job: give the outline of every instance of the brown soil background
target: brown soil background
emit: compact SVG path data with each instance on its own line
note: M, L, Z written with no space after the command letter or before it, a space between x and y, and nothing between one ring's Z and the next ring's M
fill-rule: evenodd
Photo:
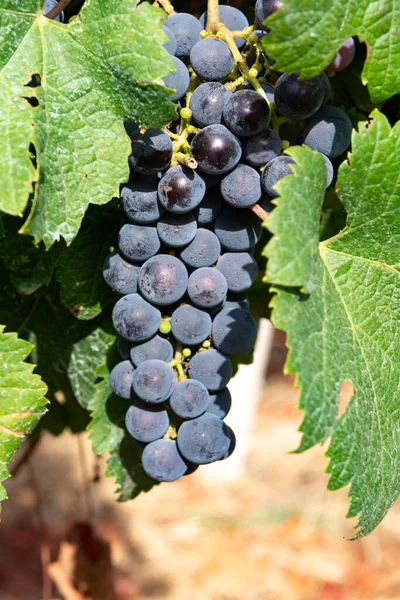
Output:
M281 360L280 349L275 347L272 364L258 412L245 472L240 481L233 483L206 482L199 471L172 484L164 484L126 504L117 504L113 492L113 482L102 477L99 482L91 485L91 495L84 494L85 482L93 475L94 461L85 434L79 437L88 463L86 474L82 467L77 438L67 433L57 438L47 435L43 437L32 459L7 486L10 500L4 502L0 530L0 600L39 600L43 598L41 556L44 561L43 540L49 540L52 561L57 557L60 541L71 523L88 518L111 546L116 598L122 600L400 600L400 506L396 504L376 531L365 539L350 542L355 522L344 519L348 504L345 491L327 492L325 447L319 447L300 455L290 453L298 444L300 437L297 431L302 415L296 407L298 394L290 378L271 372ZM54 586L50 598L62 598Z

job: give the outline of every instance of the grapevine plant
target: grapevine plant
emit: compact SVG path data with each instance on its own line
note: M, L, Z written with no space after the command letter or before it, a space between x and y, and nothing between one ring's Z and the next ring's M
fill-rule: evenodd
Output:
M106 473L117 481L119 500L129 500L160 482L173 481L212 461L226 459L234 450L235 434L224 422L231 400L227 385L238 364L251 361L260 317L271 318L275 326L287 332L288 357L285 371L295 374L304 415L299 453L329 438L329 489L349 486L350 516L358 516L357 537L373 531L400 492L399 350L400 304L400 163L398 94L400 90L400 0L383 2L338 0L261 0L245 3L242 10L210 0L204 14L178 12L168 0L153 2L130 0L3 0L0 10L0 298L0 477L5 481L12 458L26 438L36 440L44 428L56 435L68 427L76 433L89 429L94 453L108 453ZM338 416L341 385L350 380L355 391L342 416ZM7 496L0 484L0 500Z

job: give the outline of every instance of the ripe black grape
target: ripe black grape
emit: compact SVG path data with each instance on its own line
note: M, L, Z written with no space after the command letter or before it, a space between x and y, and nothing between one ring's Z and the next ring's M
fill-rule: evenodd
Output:
M159 254L151 258L142 265L139 275L139 288L143 296L150 302L157 305L164 306L170 305L180 300L186 291L188 283L188 274L185 265L177 258L169 255Z
M183 57L189 56L191 50L196 43L201 40L200 32L204 29L199 20L189 13L176 13L169 16L166 20L164 24L174 35L177 43L176 56Z
M165 482L175 481L185 474L187 468L187 464L179 452L175 441L170 439L161 439L150 443L144 449L142 456L142 467L149 477L158 481Z
M216 263L221 252L221 245L216 235L207 229L199 228L196 233L192 242L180 253L180 257L187 267L193 268L210 267Z
M133 181L122 188L121 193L121 208L128 219L133 222L139 224L150 224L158 221L165 211L158 201L158 178L138 178Z
M198 206L204 197L206 188L204 180L192 169L180 166L169 168L158 184L158 195L161 205L168 211L173 213L180 214L189 212Z
M220 188L222 196L227 203L238 208L246 208L255 204L260 200L262 193L260 175L261 174L250 166L239 163L236 168L222 179Z
M172 360L174 352L172 345L167 339L163 338L159 335L155 335L153 338L141 344L138 344L130 348L129 355L133 364L137 367L144 362L151 359L157 359L166 362L168 362Z
M192 153L197 162L198 166L200 170L210 174L224 174L231 170L237 165L240 160L242 152L241 145L237 137L232 134L225 126L216 124L212 125L206 127L196 134L192 141L191 146Z
M223 421L213 414L206 413L198 418L183 422L178 431L177 444L180 452L187 460L195 464L207 464L219 460L228 452L231 442L231 438L229 434L229 428L225 425Z
M103 275L104 279L111 289L119 294L124 295L137 292L140 267L129 262L122 257L117 251L112 251L106 258L103 265Z
M298 74L294 73L285 73L279 77L275 89L275 102L277 110L284 116L295 121L307 119L312 116L320 107L324 100L326 88L325 80L322 75L310 79L300 80Z
M133 395L132 382L134 368L132 364L129 360L125 360L125 361L118 363L112 370L110 374L110 386L114 393L120 397L127 400L131 399Z
M190 56L190 62L195 73L202 79L206 81L219 81L228 76L234 65L234 60L231 52L226 43L221 40L210 37L207 37L198 42L191 51Z
M190 378L200 381L209 391L214 392L219 391L226 387L232 375L232 365L228 357L217 350L206 350L195 355L190 362L188 372Z
M203 384L195 380L186 379L177 383L170 398L170 406L176 415L184 419L193 419L205 413L209 405L209 393Z
M157 333L161 320L161 314L159 310L144 300L139 294L135 293L124 296L117 302L113 310L112 318L114 329L124 338L132 342L142 342L151 338Z
M213 322L212 333L213 344L216 349L225 354L231 356L235 356L248 353L252 351L254 347L257 335L257 323L250 313L240 308L226 309L217 314Z
M125 422L128 432L134 439L140 442L148 443L162 438L167 431L169 426L169 421L168 412L163 408L156 405L152 405L148 403L138 401L127 410Z
M133 373L132 382L133 389L136 395L144 401L156 404L162 403L170 397L176 383L175 373L171 367L166 363L157 359L150 359L140 364Z
M227 293L227 283L225 278L218 270L208 267L203 267L195 270L189 278L187 289L189 297L194 305L201 309L212 309L217 307L225 301Z
M239 90L230 96L225 105L223 113L225 123L230 130L235 134L241 136L251 136L261 132L266 126L268 122L270 113L267 101L259 94L252 90Z
M140 173L149 175L156 174L169 166L172 156L172 144L171 140L167 134L161 130L157 129L149 129L143 133L137 127L131 135L132 145L132 152L129 158L129 163L132 168Z
M224 107L231 93L225 86L217 82L208 82L202 84L195 89L190 100L190 109L192 110L194 120L202 127L214 124L220 124L222 120L222 115Z
M209 314L188 304L177 308L173 313L171 319L171 327L172 335L180 342L186 346L193 346L201 343L210 336L212 323L211 318Z

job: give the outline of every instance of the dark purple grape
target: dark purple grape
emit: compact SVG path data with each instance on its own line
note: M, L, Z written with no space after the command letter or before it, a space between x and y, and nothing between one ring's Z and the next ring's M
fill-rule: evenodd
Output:
M159 439L163 437L167 431L169 426L169 421L168 412L164 409L158 406L152 405L148 403L138 401L128 409L125 421L127 430L132 437L139 442L148 443Z
M139 224L150 224L156 222L165 212L158 201L158 178L137 178L132 182L124 186L121 191L121 208L128 219L133 222Z
M190 75L188 70L186 66L180 59L175 56L171 56L172 61L174 65L175 69L174 71L165 77L163 79L165 86L176 91L171 95L170 99L173 103L184 97L189 86L190 80ZM167 164L166 166L163 168L167 168Z
M238 356L252 351L256 342L257 334L257 323L250 313L239 308L223 310L217 314L213 322L212 333L213 344L216 349L229 356Z
M136 367L148 360L155 359L161 360L165 362L169 362L172 360L174 351L170 342L156 334L153 338L143 343L130 348L129 355L132 362Z
M234 168L238 163L241 157L242 152L241 145L237 137L232 134L224 125L211 125L206 127L196 134L191 143L191 150L200 170L210 174L223 174L228 172Z
M118 242L118 246L121 253L128 259L134 262L142 263L157 253L160 248L160 242L156 228L149 225L126 224L119 230Z
M186 167L176 166L169 169L164 175L160 181L158 187L158 195L160 203L167 211L178 214L186 213L191 211L198 206L204 197L206 188L204 180L199 176L195 170Z
M295 163L294 159L288 156L280 156L270 161L265 167L262 173L262 185L265 191L272 197L278 197L279 194L275 188L276 183L288 175L294 175L290 165Z
M222 179L220 188L222 196L227 203L238 208L246 208L255 204L260 200L262 193L260 175L261 174L250 166L239 163L233 171L228 174Z
M103 275L104 279L111 289L119 294L124 295L137 292L138 284L138 279L140 268L138 265L134 265L124 259L117 251L112 251L106 258L103 265Z
M163 46L167 51L170 55L175 55L177 50L178 46L174 33L166 26L164 25L162 28L167 35L168 37L168 41L163 44Z
M220 124L222 120L222 115L224 107L231 93L225 86L217 82L208 82L202 84L194 90L190 100L190 108L192 111L194 120L202 127L214 124Z
M168 213L162 217L157 224L157 230L160 240L165 244L173 248L177 248L185 246L191 242L195 236L197 228L197 223L195 218L192 213L178 214Z
M302 140L304 144L320 152L329 158L334 158L340 155L348 149L351 141L352 124L347 114L339 108L332 106L324 106L308 121L304 131Z
M144 300L139 294L135 293L124 296L117 302L113 310L112 317L114 329L124 338L132 342L142 342L151 338L157 333L161 320L161 315L160 311Z
M354 58L355 54L355 43L353 38L349 37L341 44L335 56L326 68L326 72L339 72L343 70L349 66L352 62Z
M197 43L190 52L190 62L193 69L197 76L204 81L217 82L226 78L231 71L234 65L234 60L231 52L225 41L211 37L206 37Z
M129 400L134 396L132 386L132 381L134 370L132 363L128 360L118 363L112 370L110 374L110 386L113 392L123 399Z
M193 240L180 254L180 259L184 262L186 266L191 268L210 267L216 263L221 252L221 245L216 235L207 229L199 228L197 231Z
M132 142L132 152L129 158L129 163L134 170L144 174L155 174L168 168L170 164L172 156L172 142L168 135L160 129L148 129L144 132L136 128L131 136Z
M217 269L224 275L228 285L228 291L236 293L248 290L252 285L257 277L258 271L257 261L247 252L236 252L232 253L228 252L223 255L219 260L216 266Z
M209 391L214 392L219 391L226 387L232 375L232 365L228 357L217 350L205 350L193 356L190 362L188 373L190 378L200 381Z
M269 31L267 27L264 23L267 18L279 10L282 6L281 0L257 0L255 7L255 15L256 21L264 30Z
M134 372L132 379L132 384L135 394L141 399L149 403L158 404L164 402L171 396L176 382L176 378L174 370L166 363L157 359L150 359L140 364Z
M225 388L220 391L209 395L209 403L206 411L213 414L223 420L228 414L231 408L232 401L230 392L228 388Z
M203 27L199 20L189 13L176 13L169 16L166 20L164 24L174 34L177 44L176 56L181 56L188 57L194 45L202 39L200 33L203 29Z
M142 465L144 470L149 477L157 481L166 482L175 481L185 474L187 470L187 464L179 453L176 442L170 439L161 439L150 443L144 449L142 456Z
M222 247L226 250L237 252L247 251L254 247L261 237L262 229L260 220L250 209L239 209L226 205L216 220L215 225L215 233L220 241Z
M253 90L246 89L235 92L226 102L223 113L225 124L234 134L245 137L254 135L261 132L266 126L268 122L270 113L267 101L259 94Z
M191 301L194 305L201 309L212 309L217 307L225 301L227 293L227 284L224 276L216 269L209 267L203 267L195 270L190 276L188 283L188 294Z
M324 100L326 89L326 84L323 76L319 75L310 79L300 80L298 73L285 73L278 78L274 92L276 108L283 116L296 121L307 119L317 112Z
M186 304L177 308L173 313L171 319L171 331L176 340L187 346L191 346L199 344L208 338L211 332L212 321L209 314L190 305Z
M177 444L180 452L183 456L187 460L195 464L208 464L221 459L228 451L231 443L230 430L226 424L220 419L211 413L207 413L197 418L183 423L178 430Z
M220 16L220 20L229 30L234 31L241 31L249 26L249 23L244 13L240 10L232 6L226 5L220 5L219 8ZM207 21L208 11L205 11L199 19L204 29L206 29ZM236 44L239 49L243 47L245 40L239 38L235 39Z
M201 382L194 380L187 379L177 383L171 396L169 401L172 409L176 415L184 419L191 419L196 418L205 413L209 404L209 394L206 388Z
M280 155L282 147L282 143L278 134L273 130L268 128L260 133L242 140L242 146L243 150L242 159L254 167L259 167L263 166L276 157Z
M164 306L170 305L176 302L182 298L186 291L188 283L188 274L185 266L182 261L173 256L164 254L160 254L151 258L142 265L139 275L139 288L143 296L150 302L157 305Z

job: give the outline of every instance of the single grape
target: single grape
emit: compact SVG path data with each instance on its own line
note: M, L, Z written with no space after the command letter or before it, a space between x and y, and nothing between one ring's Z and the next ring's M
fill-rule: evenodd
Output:
M262 194L260 173L250 166L239 163L233 171L228 174L222 179L220 188L222 196L227 203L238 208L246 208L252 206L260 200Z
M187 460L195 464L208 464L221 459L229 449L231 443L231 439L228 426L220 419L216 416L210 413L206 413L198 418L183 422L178 431L177 442L178 448L183 457Z
M232 375L232 365L228 357L217 350L206 350L197 354L191 359L188 372L190 378L200 381L209 391L214 392L219 391L226 387Z
M177 480L187 472L187 465L179 452L175 441L168 439L161 439L150 443L144 448L141 459L143 468L147 475L154 480L162 482L169 482Z
M138 293L123 296L116 304L112 314L113 325L118 334L124 338L132 342L142 342L151 338L157 333L161 320L161 315L160 311L144 300Z
M224 309L239 308L244 310L249 311L249 301L248 296L244 293L234 293L230 292L227 296L227 299L223 307Z
M134 368L132 364L129 360L125 360L125 361L118 363L111 371L109 380L112 391L120 397L127 400L131 399L133 395L132 382Z
M260 133L243 139L242 142L242 146L243 150L242 159L253 167L262 167L275 157L279 156L282 148L282 143L280 137L274 130L268 128Z
M201 382L194 380L187 379L177 383L171 396L169 401L172 409L176 415L184 419L192 419L200 416L206 411L209 404L209 394L206 388Z
M275 188L276 183L286 176L294 174L290 166L290 165L295 163L294 159L288 156L279 156L279 157L272 159L265 167L262 173L261 179L264 190L272 197L278 197L279 195Z
M135 394L141 399L147 402L157 404L166 401L171 395L176 383L176 377L173 369L166 363L157 359L150 359L140 364L134 372L132 379L132 384Z
M297 121L306 119L310 117L319 109L323 102L326 92L326 84L323 76L319 75L310 79L300 80L298 73L285 73L279 77L276 84L274 94L276 107L280 114L290 119Z
M243 292L249 289L252 285L257 277L258 271L257 261L247 252L236 252L234 253L225 253L219 260L216 267L224 276L227 282L229 292Z
M225 86L217 82L207 82L202 84L194 90L190 100L190 108L192 111L194 120L202 127L214 124L220 124L222 120L222 115L224 107L231 93Z
M220 21L231 31L241 31L249 26L249 23L244 13L240 10L232 6L226 5L219 5ZM204 29L206 29L208 12L206 10L199 19ZM238 48L242 48L245 43L245 40L241 38L236 38L235 41Z
M201 309L210 309L215 308L225 301L227 293L227 284L224 276L216 269L208 267L203 267L196 270L190 275L187 288L188 294L190 299L194 305Z
M222 198L218 187L207 190L204 198L195 212L197 223L199 227L211 227L222 210Z
M193 239L196 233L197 227L197 223L195 218L192 213L178 214L168 213L162 217L157 224L157 231L161 242L173 248L177 248L182 247L190 243Z
M156 228L148 225L124 224L119 232L118 239L118 245L121 252L126 258L135 262L142 263L157 253L160 248L160 242Z
M186 346L198 345L208 338L211 332L212 321L209 314L190 305L186 304L177 308L173 313L171 319L171 331L175 339Z
M117 349L119 354L123 360L129 360L130 356L130 352L132 347L132 343L120 336L118 336L117 339Z
M176 56L188 57L194 45L202 39L200 33L203 29L203 27L199 20L189 13L176 13L169 16L163 24L171 30L175 37L177 44Z
M232 401L230 392L228 388L225 388L220 391L209 395L209 403L206 412L213 414L219 418L224 419L228 414L230 412Z
M245 354L253 350L257 336L257 321L246 311L239 308L223 310L217 314L213 322L212 333L213 344L216 349L230 356L235 356Z
M221 252L221 245L216 235L207 229L199 228L197 231L193 240L180 254L180 259L184 262L186 266L193 268L210 267L216 263Z
M355 43L353 38L349 37L341 44L336 54L332 60L326 68L326 72L339 72L343 70L349 66L352 62L354 58L355 54Z
M231 170L237 165L240 160L242 151L240 141L223 125L215 124L217 125L209 125L196 134L191 143L191 150L200 170L210 174L224 174Z
M153 338L141 344L131 347L130 352L130 358L133 364L137 367L144 362L153 359L157 359L167 363L172 360L174 351L170 342L156 334Z
M105 281L112 290L122 295L130 294L137 292L138 284L138 279L140 267L138 265L134 265L122 258L117 251L112 251L106 258L103 265L103 276Z
M161 407L138 401L128 409L125 420L127 430L132 437L139 442L148 443L159 439L163 437L167 431L169 426L169 421L168 412Z
M142 265L139 276L139 288L143 296L152 303L163 306L170 305L180 300L186 291L188 283L188 274L185 266L180 260L173 256L160 254L151 258Z
M268 27L263 23L267 18L279 10L282 6L281 0L257 0L255 7L255 13L256 23L261 26L264 30L269 31Z
M224 120L227 126L234 134L245 137L254 135L261 132L267 125L269 118L269 107L267 101L259 94L253 90L244 89L236 92L230 96L225 105L223 112Z
M247 251L254 247L261 237L262 229L260 220L250 209L238 209L231 206L226 206L216 220L215 225L215 233L220 241L222 247L226 250L234 252L238 252Z
M171 29L164 25L162 28L167 35L168 37L168 41L163 44L163 46L167 51L170 55L175 55L178 47L177 41L175 36Z
M158 179L154 178L137 178L132 182L124 186L121 191L121 207L124 213L129 220L137 224L150 224L158 221L165 211L158 201Z
M350 145L351 140L352 124L349 118L345 112L338 108L333 106L323 106L307 123L304 131L302 140L304 144L320 152L329 158L334 158L340 155L347 150Z
M191 51L190 56L190 63L195 73L202 79L206 81L219 81L225 79L231 71L234 65L234 61L232 53L226 43L222 40L211 37L207 37L198 42Z
M160 129L148 129L142 133L139 129L135 129L132 133L131 137L132 143L132 152L129 158L129 164L137 172L148 175L155 174L169 167L172 157L172 142L168 135Z
M158 195L160 203L167 211L178 214L186 213L191 211L198 206L204 197L206 188L204 180L199 176L195 170L181 166L176 166L169 169L164 175L160 181L158 187Z
M184 97L186 93L189 86L190 80L190 75L188 70L186 66L180 59L175 56L171 56L172 61L174 65L175 69L172 73L163 78L164 83L166 87L176 91L171 95L170 99L173 103Z

